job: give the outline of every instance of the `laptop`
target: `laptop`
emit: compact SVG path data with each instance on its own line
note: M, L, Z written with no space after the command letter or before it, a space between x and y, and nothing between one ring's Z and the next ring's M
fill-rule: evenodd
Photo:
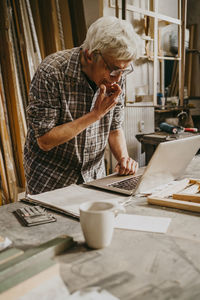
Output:
M184 171L192 159L200 148L200 135L196 135L189 137L160 143L157 147L153 155L148 164L145 168L140 168L136 174L134 175L121 176L116 173L114 173L103 178L84 183L85 185L94 187L105 190L127 195L134 195L138 193L145 194L150 194L153 190L159 186L170 183L170 182L178 179L182 176Z

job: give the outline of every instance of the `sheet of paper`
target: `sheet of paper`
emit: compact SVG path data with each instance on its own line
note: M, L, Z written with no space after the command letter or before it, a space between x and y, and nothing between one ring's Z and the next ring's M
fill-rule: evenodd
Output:
M176 193L179 192L185 188L189 182L189 179L187 178L185 178L181 180L173 180L165 184L157 186L156 188L150 189L145 192L146 193L141 193L140 196L144 196L152 194L155 195L161 195L164 197L172 195L172 193Z
M73 184L69 186L64 188L63 188L35 195L28 195L28 198L35 201L40 205L44 204L45 205L57 209L61 211L69 214L76 217L79 217L79 207L82 203L93 200L98 201L105 200L109 201L113 201L116 203L122 203L126 201L128 197L112 195L113 194L84 187L77 185Z
M7 237L0 236L0 251L4 250L5 249L12 244L12 241Z
M143 231L153 232L162 233L166 233L171 221L171 218L156 217L152 216L147 216L124 214L119 214L116 218L115 228L132 230Z
M116 297L111 294L107 291L99 287L93 287L89 288L85 288L84 290L77 291L73 293L70 297L67 298L70 300L118 300L120 299Z

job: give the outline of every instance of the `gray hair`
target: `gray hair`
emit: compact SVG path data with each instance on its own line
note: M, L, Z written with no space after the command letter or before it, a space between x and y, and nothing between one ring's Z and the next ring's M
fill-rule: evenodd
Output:
M96 20L89 28L87 32L86 38L82 45L83 50L89 49L89 53L97 51L101 51L102 54L109 54L118 59L119 60L135 60L138 55L138 45L139 37L134 30L132 25L128 21L122 20L112 16L105 16L107 17L102 17Z

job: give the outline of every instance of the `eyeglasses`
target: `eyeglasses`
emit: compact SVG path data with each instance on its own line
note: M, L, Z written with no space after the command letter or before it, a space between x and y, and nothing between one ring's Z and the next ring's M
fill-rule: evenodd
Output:
M129 67L125 69L118 69L112 70L106 61L104 57L100 51L99 50L98 55L99 53L104 62L107 68L110 72L110 76L119 76L121 74L125 76L129 74L134 71L133 64L131 63Z

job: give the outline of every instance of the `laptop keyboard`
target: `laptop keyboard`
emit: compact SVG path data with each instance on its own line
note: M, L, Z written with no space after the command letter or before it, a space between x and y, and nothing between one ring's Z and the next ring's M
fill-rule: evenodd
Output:
M116 187L117 188L127 190L132 190L136 187L137 183L141 177L143 175L137 175L139 176L135 176L121 181L109 184L108 186Z

